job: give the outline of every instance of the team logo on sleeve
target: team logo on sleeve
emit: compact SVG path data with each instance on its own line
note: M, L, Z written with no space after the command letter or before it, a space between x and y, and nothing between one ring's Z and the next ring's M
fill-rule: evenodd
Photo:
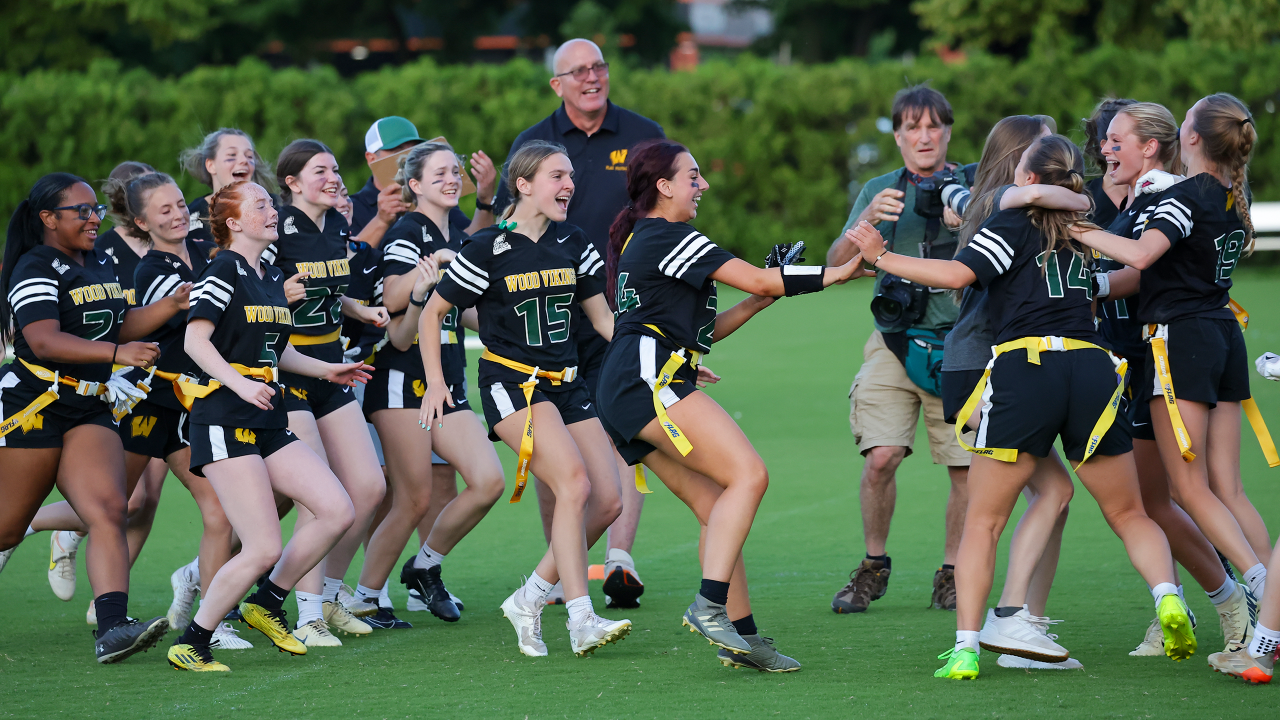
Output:
M59 259L55 258L52 262L52 266L60 275L63 274L70 269L70 266L60 261Z
M425 246L430 245L433 241L432 237L428 232L425 226L422 226L421 229L422 241Z
M243 269L237 260L235 263L236 265L237 271L240 276L248 276L247 272Z
M502 233L496 238L493 245L493 255L498 255L511 249L511 247L506 240L506 234Z
M119 264L119 258L115 256L115 248L106 248L105 253L112 259L115 264Z
M285 235L292 234L297 234L298 232L296 226L294 217L291 216L286 219L283 231Z
M195 230L202 229L204 225L201 219L198 215L194 214L190 216L189 227L189 232Z

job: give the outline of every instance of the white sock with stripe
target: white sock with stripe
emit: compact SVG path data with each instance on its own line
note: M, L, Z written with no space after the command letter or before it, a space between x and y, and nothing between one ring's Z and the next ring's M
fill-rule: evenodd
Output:
M424 542L414 561L414 567L421 569L429 569L441 565L446 553L440 553L433 550Z
M968 649L980 654L981 650L979 643L980 631L962 631L956 630L956 638L955 651L959 651L964 649Z
M298 609L297 627L301 627L306 624L323 618L323 595L303 592L295 589L295 593Z
M1228 576L1224 580L1222 586L1211 592L1205 591L1211 601L1216 606L1220 606L1228 601L1234 593L1237 583Z
M554 584L549 582L542 578L541 578L536 571L532 572L523 588L525 598L530 601L539 601L544 602L554 588Z
M324 577L322 595L325 600L332 601L336 601L342 582L342 578L336 578Z
M1262 598L1265 585L1267 572L1265 567L1262 563L1258 563L1244 572L1245 579L1250 590L1256 598Z

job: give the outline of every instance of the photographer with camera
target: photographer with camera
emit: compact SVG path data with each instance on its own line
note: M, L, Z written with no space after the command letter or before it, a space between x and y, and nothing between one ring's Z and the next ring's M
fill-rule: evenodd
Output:
M885 593L892 564L885 548L897 494L895 475L897 467L912 450L919 414L923 408L933 463L947 466L951 487L946 510L943 566L935 573L931 608L955 610L954 560L961 535L967 500L966 478L971 456L959 446L952 428L944 421L940 382L944 338L956 320L959 310L949 295L878 270L876 293L871 305L876 327L864 348L864 360L850 390L850 425L865 461L861 477L860 500L866 556L831 602L835 613L862 612ZM970 186L972 181L960 167L945 160L953 122L952 108L941 93L922 84L897 92L892 105L892 129L905 166L867 182L857 198L844 231L863 221L876 225L894 252L909 256L950 259L956 251L959 217L943 203L943 189L955 184ZM853 257L859 249L842 235L828 250L827 265L837 265Z

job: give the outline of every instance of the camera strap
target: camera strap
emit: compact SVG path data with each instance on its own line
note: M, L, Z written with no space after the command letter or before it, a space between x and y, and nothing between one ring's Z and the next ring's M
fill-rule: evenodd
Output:
M926 218L925 232L921 257L930 258L934 257L932 251L934 243L940 232L942 224L940 218ZM913 184L914 173L904 167L895 185L895 189L903 193L904 201L908 190ZM887 250L893 251L898 222L893 222L884 238L884 243Z

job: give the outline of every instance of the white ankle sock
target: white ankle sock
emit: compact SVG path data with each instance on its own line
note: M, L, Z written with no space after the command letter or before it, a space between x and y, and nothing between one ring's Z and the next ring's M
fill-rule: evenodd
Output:
M390 598L388 588L388 584L384 584L379 593L378 598L378 604L380 608L391 609L395 609Z
M1262 563L1258 563L1244 572L1245 579L1250 590L1256 598L1261 599L1265 585L1267 572L1265 567Z
M355 594L357 598L368 601L376 601L380 594L381 590L366 587L358 584L356 588L356 592Z
M565 605L568 612L570 622L578 622L594 613L590 595L585 595L568 601Z
M323 610L322 605L324 596L295 590L295 594L298 608L298 613L297 626L300 627L310 622L323 618Z
M24 539L37 532L32 526L28 526L24 534Z
M1184 592L1184 586L1181 584L1177 584L1177 595L1183 602L1185 606L1186 602Z
M324 600L335 601L342 584L342 579L325 577L324 580L322 593Z
M524 587L525 597L530 600L541 601L545 601L548 596L554 587L554 584L549 582L542 578L534 571L529 577Z
M77 533L73 531L59 531L58 544L65 550L75 551L86 536Z
M956 639L955 650L968 649L980 654L981 651L979 643L979 631L958 631L956 633Z
M1278 645L1280 647L1280 631L1269 629L1259 623L1255 625L1253 639L1249 646L1248 650L1251 656L1255 658L1260 658L1276 651Z
M1215 606L1219 606L1227 602L1234 593L1237 583L1229 577L1226 577L1222 586L1211 592L1205 591L1211 601Z
M429 569L441 565L444 558L445 554L433 550L424 542L414 561L414 566L420 569Z
M1167 595L1173 595L1181 597L1178 591L1178 587L1171 583L1159 583L1151 589L1151 593L1158 608L1161 599Z

